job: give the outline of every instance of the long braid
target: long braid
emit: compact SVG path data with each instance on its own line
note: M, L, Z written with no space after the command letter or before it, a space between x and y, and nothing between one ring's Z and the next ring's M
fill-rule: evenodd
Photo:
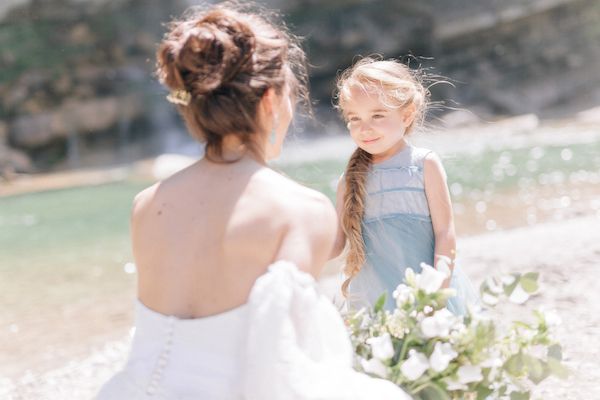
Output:
M372 155L358 147L349 160L345 175L346 190L344 197L344 212L342 216L342 227L349 243L349 251L344 269L344 274L349 277L343 282L342 289L343 295L347 297L347 292L349 284L353 277L357 275L365 261L365 247L362 235L362 222L365 208L366 192L366 181L368 172L371 166Z

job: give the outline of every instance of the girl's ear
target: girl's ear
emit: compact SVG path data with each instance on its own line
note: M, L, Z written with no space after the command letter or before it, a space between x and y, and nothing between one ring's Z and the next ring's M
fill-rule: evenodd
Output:
M416 109L415 104L411 103L402 110L402 118L405 126L408 127L412 125L415 119L416 115Z

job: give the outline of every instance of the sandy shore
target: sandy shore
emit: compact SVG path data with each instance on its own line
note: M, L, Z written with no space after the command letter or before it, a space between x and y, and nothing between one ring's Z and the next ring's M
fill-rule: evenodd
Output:
M566 364L574 373L566 382L550 378L536 391L540 399L600 399L600 347L596 344L600 333L600 291L594 289L600 279L600 216L590 216L556 223L551 223L470 237L459 240L459 254L463 267L477 285L487 275L507 272L540 271L542 288L540 295L530 300L525 307L513 307L508 314L513 318L529 315L530 310L540 307L555 309L562 318L563 324L557 329L557 335L565 350ZM88 356L73 360L66 365L38 375L29 372L17 381L0 378L0 399L90 399L103 382L122 366L126 359L130 336L118 340L107 343L104 347L93 349ZM336 295L338 280L335 274L329 274L320 281L320 286L324 293L331 297Z

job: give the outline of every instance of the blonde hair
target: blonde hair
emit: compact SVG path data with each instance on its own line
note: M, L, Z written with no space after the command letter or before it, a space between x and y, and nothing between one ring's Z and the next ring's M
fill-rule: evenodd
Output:
M412 132L414 128L422 123L428 106L429 92L422 82L422 76L420 71L411 69L397 60L383 60L372 57L367 57L360 60L341 74L337 80L336 107L343 112L344 106L351 97L351 89L357 87L370 93L377 92L382 104L389 108L403 110L410 108L414 115L413 120L406 130L406 134ZM358 147L350 158L345 173L345 192L343 202L342 227L349 243L349 250L344 268L344 272L347 277L342 286L342 292L347 298L347 292L350 282L359 272L365 261L365 249L362 233L362 222L364 215L366 195L366 179L371 166L372 155Z

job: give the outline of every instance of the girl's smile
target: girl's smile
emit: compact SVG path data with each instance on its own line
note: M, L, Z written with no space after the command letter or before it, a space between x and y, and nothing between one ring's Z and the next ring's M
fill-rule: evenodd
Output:
M379 140L381 138L374 138L372 139L364 139L361 141L365 144L371 144Z

